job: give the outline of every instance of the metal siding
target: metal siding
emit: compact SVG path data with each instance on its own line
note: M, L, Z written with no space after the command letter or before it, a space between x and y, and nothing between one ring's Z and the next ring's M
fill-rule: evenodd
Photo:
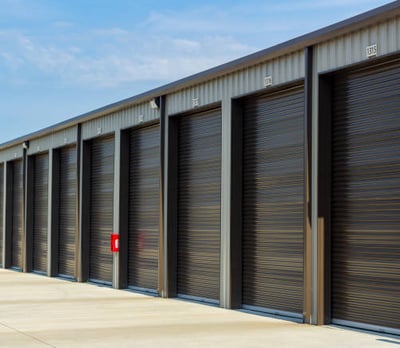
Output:
M179 117L178 154L178 221L177 268L177 294L219 301L220 297L220 269L221 209L221 110L215 110L202 113Z
M55 148L71 144L76 143L77 135L76 127L70 127L63 130L48 135L40 138L36 138L29 141L29 148L27 152L28 155L32 155Z
M22 144L17 146L16 146L0 151L0 161L10 161L14 160L23 156L23 151Z
M48 189L49 167L49 157L47 153L34 156L33 177L33 204L32 208L33 212L33 242L32 246L33 250L32 270L43 273L47 273L47 263L48 241Z
M112 113L108 115L82 124L82 139L84 140L114 132L118 130L140 125L142 123L150 122L159 119L159 109L151 109L149 103L144 103ZM143 117L143 122L140 121L140 117Z
M10 163L10 168L12 171L12 197L11 201L12 209L12 219L11 232L12 236L11 239L12 243L11 250L11 267L22 270L22 250L23 228L23 214L24 209L23 204L23 165L22 160L17 160Z
M39 153L44 151L48 151L52 146L52 140L51 135L46 137L30 140L29 144L29 148L27 151L27 155L31 155Z
M58 148L58 147L70 145L76 143L77 139L77 128L75 125L74 127L70 127L57 132L52 134L52 140L51 144L52 148Z
M130 134L129 183L129 213L128 260L128 285L136 287L157 290L158 288L158 268L160 213L160 130L159 124L148 127L133 129Z
M243 151L243 229L242 244L243 304L268 309L303 314L304 274L303 264L304 260L304 187L305 183L304 170L304 97L303 86L264 96L248 99L244 105Z
M376 43L378 47L378 57L395 52L400 50L400 17L372 26L365 29L356 31L322 43L317 45L317 66L319 72L324 72L368 60L366 56L366 47Z
M60 149L59 158L59 212L59 221L58 256L58 268L57 273L63 276L74 277L75 267L76 233L77 226L76 215L76 211L77 171L77 151L75 146L62 148Z
M4 191L4 164L0 162L0 267L3 267L3 252L4 238L3 221L3 217L4 219L3 212L4 204L3 202L5 189Z
M333 134L332 236L332 317L339 320L400 329L400 303L399 299L400 281L400 196L400 57L395 62L373 68L369 68L336 76L334 85Z
M92 138L103 136L114 132L118 128L116 124L112 122L111 114L82 124L82 140L86 140Z
M302 50L294 53L243 69L227 75L223 77L211 80L203 84L183 89L175 93L167 95L167 114L171 115L186 111L193 109L192 98L199 98L200 107L216 103L222 100L228 90L227 96L232 98L256 92L264 89L264 77L271 74L273 81L273 85L277 85L295 81L304 77L305 73L304 62L304 52Z
M113 198L114 176L114 136L106 137L95 139L91 142L91 156L90 201L90 249L89 280L111 284L113 277L113 256L110 250L110 235L113 231Z

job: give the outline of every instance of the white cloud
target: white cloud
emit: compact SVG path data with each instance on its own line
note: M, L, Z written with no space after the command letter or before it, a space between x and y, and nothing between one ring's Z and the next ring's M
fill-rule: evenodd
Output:
M30 37L22 33L13 31L0 33L0 46L9 48L5 51L0 51L0 55L8 69L22 69L26 68L35 69L44 77L59 78L62 84L71 85L75 84L100 87L114 87L124 83L130 83L146 80L162 81L166 82L189 75L225 62L254 50L251 46L244 45L231 37L221 35L217 36L209 34L195 40L183 37L149 34L140 36L118 28L92 30L86 33L78 40L63 41L59 45L57 38L45 42L38 37Z
M185 11L176 11L152 12L144 24L145 27L151 28L151 31L156 32L187 33L192 34L217 33L231 35L238 33L241 35L245 34L247 35L251 33L258 35L262 33L274 31L287 31L289 28L288 23L284 23L280 19L268 16L269 10L269 5L261 12L258 4L256 7L250 7L247 5L234 5L227 11L223 11L218 5L201 7Z
M162 83L171 81L223 63L292 37L292 27L309 19L282 20L282 16L273 16L281 11L292 13L305 8L331 7L346 6L348 0L339 0L335 2L321 0L299 1L288 5L279 3L255 6L250 6L252 1L248 4L232 5L229 11L223 11L215 5L199 7L194 10L155 12L150 13L147 19L128 28L115 26L99 28L85 29L70 21L54 21L51 26L57 30L35 35L11 30L0 32L0 63L11 79L18 79L18 71L34 70L44 78L50 78L69 86L88 86L102 88L109 88L140 81L156 81ZM362 0L351 0L351 4L359 4Z

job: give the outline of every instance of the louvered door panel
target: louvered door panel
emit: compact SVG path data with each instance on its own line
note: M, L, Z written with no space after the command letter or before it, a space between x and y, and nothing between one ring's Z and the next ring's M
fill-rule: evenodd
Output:
M32 270L43 273L47 273L47 263L48 241L48 192L49 166L48 153L45 154L35 155L33 159L33 204L32 208L33 216L33 254Z
M89 280L112 284L113 257L110 248L110 235L113 231L113 199L114 177L114 137L108 137L93 140L91 144L91 166L90 201L90 251L89 274Z
M178 177L178 263L177 290L179 294L219 301L220 293L220 238L221 181L221 119L220 110L214 110L199 114L181 117L179 121Z
M74 146L60 149L59 156L59 228L58 251L58 274L62 276L73 277L75 276L76 231L77 231L77 214L76 207L77 199L76 195L77 187L77 158L76 147Z
M301 316L303 311L304 283L304 184L304 95L302 86L271 95L249 99L244 105L243 129L243 187L242 276L243 280L242 293L242 304L268 310L295 313Z
M332 237L332 315L334 319L400 329L400 135L400 60L374 68L360 70L337 76L334 85L333 136Z
M132 130L130 134L129 188L129 203L128 280L129 286L153 290L158 290L158 268L160 209L160 129L158 124L149 127Z
M23 165L22 160L17 160L11 163L10 168L12 172L12 231L11 262L11 266L21 271L22 267L22 249L23 227L24 218L23 217Z

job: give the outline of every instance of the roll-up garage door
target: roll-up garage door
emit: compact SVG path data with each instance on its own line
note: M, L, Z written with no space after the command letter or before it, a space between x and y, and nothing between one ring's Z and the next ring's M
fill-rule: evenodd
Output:
M3 267L3 248L4 242L3 223L3 208L4 188L4 165L0 163L0 267Z
M11 263L11 267L20 270L22 269L22 250L23 228L23 168L23 164L22 160L17 160L11 163L10 169L12 169L12 232Z
M48 175L49 169L48 154L35 155L33 161L33 221L33 260L32 267L33 271L44 273L47 273L48 230Z
M179 122L178 155L178 230L177 261L177 293L182 295L219 301L220 293L220 233L221 149L221 119L220 110L216 110L194 115L180 117Z
M339 75L334 79L333 137L332 235L332 316L335 322L351 325L359 323L392 328L400 330L400 160L400 60L371 68Z
M74 146L60 149L59 156L59 228L58 251L58 274L61 276L74 277L75 269L76 232L77 230L76 206L77 174L77 156L76 147Z
M129 286L153 290L157 290L158 286L158 264L160 197L160 134L159 124L154 126L131 130L130 137L129 186L129 206L128 267L128 282Z
M91 169L90 200L90 249L89 280L108 284L112 283L113 256L110 250L110 235L113 231L113 198L114 176L114 137L107 137L93 140L91 144Z
M297 87L270 95L248 99L244 104L243 129L243 174L242 219L243 223L242 236L242 299L243 307L271 311L301 318L303 310L304 278L303 265L304 198L304 96L302 87Z

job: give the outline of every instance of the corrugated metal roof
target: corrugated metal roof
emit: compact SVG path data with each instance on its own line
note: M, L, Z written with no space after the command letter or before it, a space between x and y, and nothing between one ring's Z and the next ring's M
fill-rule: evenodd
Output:
M184 88L198 84L208 80L216 78L255 64L313 45L317 44L336 37L389 19L400 15L400 0L388 4L345 20L310 33L285 42L257 52L238 59L187 77L143 93L105 106L54 125L23 136L2 144L0 144L0 150L7 148L31 139L46 135L77 124L82 123L131 106L137 104L148 101L156 97L172 93Z

